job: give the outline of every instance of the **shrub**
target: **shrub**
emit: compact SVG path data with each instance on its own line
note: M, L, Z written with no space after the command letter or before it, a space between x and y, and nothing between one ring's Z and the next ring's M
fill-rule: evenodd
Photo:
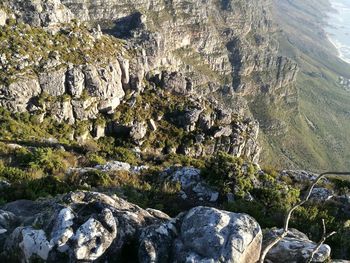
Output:
M135 153L132 151L126 148L122 147L115 147L114 150L113 154L118 161L124 162L128 163L132 165L137 165L138 163L138 159Z
M110 178L108 174L100 171L90 171L88 172L83 174L84 180L83 178L83 182L93 187L106 187L111 185L112 184L112 180Z
M244 174L242 171L243 160L241 158L237 158L222 152L220 152L209 160L202 171L203 176L205 177L208 183L218 188L218 190L225 194L230 193L234 193L239 196L242 197L249 191L254 188L253 187L250 176L248 174Z
M106 162L105 158L100 155L99 155L96 153L88 153L86 157L87 159L87 164L85 165L90 166L94 167L93 166L106 164L107 160Z

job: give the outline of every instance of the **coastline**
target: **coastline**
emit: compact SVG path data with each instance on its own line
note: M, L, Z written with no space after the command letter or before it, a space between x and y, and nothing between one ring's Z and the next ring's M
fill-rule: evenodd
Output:
M335 34L334 33L330 33L332 27L333 28L337 29L339 25L338 26L332 23L331 22L331 18L329 15L328 18L327 25L325 29L326 36L328 40L335 48L337 52L337 57L344 62L350 64L350 45L345 45L347 44L342 43L333 36L331 36ZM329 0L329 4L330 3L333 10L328 13L328 16L330 12L333 16L335 12L336 13L340 16L341 16L341 10L339 10L339 7L337 3L331 0ZM346 49L347 51L345 52L341 49Z
M350 58L348 58L341 52L341 48L345 46L335 40L333 40L331 36L330 37L329 33L326 33L327 38L329 42L333 45L336 50L337 54L337 57L343 61L344 62L350 64Z

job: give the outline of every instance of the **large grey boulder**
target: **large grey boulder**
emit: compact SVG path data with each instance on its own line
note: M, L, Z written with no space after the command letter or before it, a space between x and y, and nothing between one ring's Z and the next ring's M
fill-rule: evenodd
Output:
M66 68L61 68L57 70L53 70L42 72L44 73L39 74L39 80L42 91L46 93L51 96L55 96L55 97L64 95L66 91L65 83L66 75Z
M0 105L12 111L17 112L25 112L30 103L30 100L34 97L38 96L42 92L38 81L36 78L26 77L19 77L16 81L7 86L0 86Z
M88 93L89 91L90 96L99 98L99 110L105 112L112 111L119 105L121 100L125 95L123 88L122 77L123 73L118 61L111 61L107 66L103 67L92 65L86 65L83 71L85 76L86 86Z
M176 239L175 255L186 260L189 258L196 260L216 262L227 262L236 263L255 262L259 259L262 241L262 233L259 225L253 218L245 214L239 214L222 211L212 208L198 207L189 211L182 221L181 230L180 238Z
M97 103L98 105L97 98L90 97L83 100L82 99L78 100L73 99L71 102L73 109L73 113L76 120L87 120L96 119L98 114L98 110Z
M148 228L143 232L141 242L139 249L139 258L140 262L203 262L213 262L248 263L255 262L259 259L262 242L262 233L260 227L256 221L248 215L227 212L207 207L196 207L172 220L157 227Z
M66 100L62 101L57 101L53 103L51 103L47 109L49 115L60 123L64 123L63 122L67 123L71 125L75 123L75 118L73 112L73 108L70 100Z
M266 259L273 263L277 263L281 262L290 263L306 262L310 257L312 253L316 248L317 244L312 241L303 233L295 229L289 229L288 235L275 246L270 250L266 257ZM323 244L315 255L313 262L325 262L330 257L331 249L327 244ZM280 234L281 229L273 229L264 236L264 242L273 238Z

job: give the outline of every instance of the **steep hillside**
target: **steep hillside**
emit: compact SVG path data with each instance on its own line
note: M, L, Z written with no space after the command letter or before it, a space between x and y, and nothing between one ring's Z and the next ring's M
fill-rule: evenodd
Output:
M279 39L280 47L280 54L293 58L298 64L300 68L296 83L299 93L298 110L286 117L288 130L284 133L273 136L265 132L265 141L270 149L263 153L264 162L274 164L278 166L289 165L308 168L316 171L325 170L348 170L350 166L349 160L350 136L349 130L350 126L349 112L350 98L349 92L344 86L340 85L340 76L349 80L350 72L350 66L339 59L336 50L327 39L324 29L326 25L327 12L331 10L329 1L291 1L284 0L275 2L274 16L281 29L274 35ZM271 115L279 114L278 112L271 110Z
M322 170L328 162L336 166L335 157L325 159L334 152L315 146L332 127L320 127L326 121L338 129L329 119L337 108L334 103L345 103L346 94L326 88L339 77L326 68L324 56L334 57L334 66L339 64L329 46L313 51L314 37L320 18L300 13L310 10L303 2L279 1L277 5L268 0L210 0L196 1L174 0L90 0L3 0L0 5L0 262L134 262L147 263L212 262L255 263L265 254L260 252L275 238L281 235L285 214L302 199L312 180L318 183L305 197L311 200L294 210L290 218L291 229L283 239L266 254L266 262L329 262L331 258L350 258L350 226L349 221L350 183L338 177L319 178L316 173L288 169L295 166ZM292 31L302 23L291 20L299 14L311 21L310 32ZM317 245L323 234L323 221L328 231L337 231L325 244ZM325 110L325 102L330 103L330 111L325 120L316 115ZM294 3L304 7L295 10L288 6ZM270 166L260 166L260 156ZM277 171L282 166L287 170Z

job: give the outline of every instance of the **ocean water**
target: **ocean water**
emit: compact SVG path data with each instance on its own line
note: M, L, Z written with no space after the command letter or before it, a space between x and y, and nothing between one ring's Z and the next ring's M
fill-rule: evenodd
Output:
M329 13L329 18L328 22L329 26L325 29L330 40L334 45L337 49L339 53L339 57L346 62L350 63L350 0L330 0L331 3L336 12Z

